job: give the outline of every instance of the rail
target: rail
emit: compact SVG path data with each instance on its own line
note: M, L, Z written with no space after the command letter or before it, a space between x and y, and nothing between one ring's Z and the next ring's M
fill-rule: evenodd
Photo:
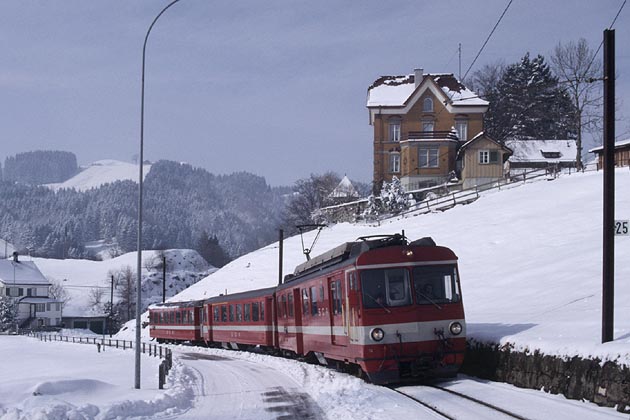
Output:
M67 336L58 334L49 334L38 332L30 332L26 335L39 339L40 341L49 342L55 341L79 344L92 344L97 346L97 351L100 352L101 348L108 347L126 350L133 349L134 342L132 341L98 337ZM169 348L155 344L147 343L142 343L141 352L150 356L158 357L164 360L159 364L158 381L159 389L163 389L168 374L172 366L172 352Z

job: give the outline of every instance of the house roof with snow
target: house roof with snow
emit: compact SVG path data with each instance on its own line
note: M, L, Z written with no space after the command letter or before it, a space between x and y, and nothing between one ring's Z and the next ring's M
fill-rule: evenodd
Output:
M24 285L34 285L49 286L50 283L47 278L43 275L33 261L20 261L16 262L12 259L0 260L0 283L9 286L13 284Z
M351 182L347 176L344 176L343 178L337 186L329 195L330 198L358 198L359 195Z
M628 140L624 140L616 142L615 143L615 149L630 147L630 139L626 139ZM599 153L603 152L603 146L598 146L600 147L596 147L589 150L590 153Z
M487 107L489 103L467 88L451 74L423 74L423 80L417 85L415 74L400 76L380 76L368 89L367 107L404 107L414 100L418 93L423 93L426 89L430 89L448 105L457 106L482 106Z
M513 155L508 159L512 162L535 163L544 162L548 163L567 162L576 162L577 150L576 140L569 139L557 140L528 140L512 139L506 140L505 144L513 150Z

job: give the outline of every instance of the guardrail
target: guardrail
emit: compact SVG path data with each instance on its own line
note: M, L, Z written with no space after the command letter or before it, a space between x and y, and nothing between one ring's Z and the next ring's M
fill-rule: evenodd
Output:
M29 332L27 335L33 337L45 342L50 342L55 341L79 344L92 344L97 346L97 351L100 352L102 347L108 347L121 349L125 350L134 348L134 341L114 339L109 339L101 337L83 337L67 336L56 334L51 334L36 332ZM164 360L160 363L158 375L159 389L163 389L164 384L166 381L166 377L172 367L172 350L166 347L160 345L142 342L141 353L160 358Z

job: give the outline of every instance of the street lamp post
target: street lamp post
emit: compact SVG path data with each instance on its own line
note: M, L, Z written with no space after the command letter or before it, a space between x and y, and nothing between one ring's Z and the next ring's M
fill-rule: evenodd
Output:
M137 268L136 297L136 324L135 357L135 388L140 390L141 354L141 286L142 250L142 223L143 201L143 161L144 125L144 108L145 86L145 69L146 49L148 38L154 25L164 12L180 0L174 0L164 7L154 19L149 27L144 40L142 58L141 97L140 137L139 170L138 220L137 251Z

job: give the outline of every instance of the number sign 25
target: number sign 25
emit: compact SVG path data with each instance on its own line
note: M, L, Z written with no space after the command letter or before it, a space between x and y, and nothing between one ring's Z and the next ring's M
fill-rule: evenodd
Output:
M617 220L616 219L614 228L615 234L615 236L630 236L630 221L626 220Z

